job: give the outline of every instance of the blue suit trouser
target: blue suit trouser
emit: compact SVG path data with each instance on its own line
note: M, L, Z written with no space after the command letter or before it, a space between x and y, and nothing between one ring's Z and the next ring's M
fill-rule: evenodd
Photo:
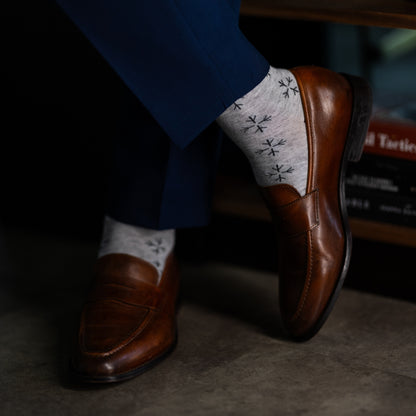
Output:
M213 123L218 116L238 98L244 95L262 80L270 65L244 36L238 26L240 0L56 0L59 4L113 68L131 91L125 98L120 133L116 140L114 168L110 188L109 215L121 221L151 228L173 228L205 225L208 221L212 188L219 151L221 132Z

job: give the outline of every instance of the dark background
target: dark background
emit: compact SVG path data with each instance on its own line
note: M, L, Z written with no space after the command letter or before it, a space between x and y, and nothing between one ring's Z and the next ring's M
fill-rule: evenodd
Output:
M72 23L52 1L44 0L38 2L20 1L3 5L1 12L1 64L0 69L2 100L0 169L1 191L1 226L21 228L98 243L104 213L111 159L111 142L117 138L117 115L124 84ZM382 63L373 41L383 32L339 25L241 17L241 29L273 66L289 68L296 65L314 64L364 75L376 86L376 98L385 96L382 86L387 85L386 76L379 68L391 68L390 62ZM209 228L182 231L179 235L178 252L184 260L201 261L212 259L268 270L276 270L274 239L269 224L215 215ZM415 288L413 262L414 249L358 240L354 240L354 256L346 285L359 289L415 301ZM219 172L226 172L231 166L248 180L252 180L246 160L233 146L231 142L225 141ZM406 56L400 68L408 74L413 65ZM409 92L402 74L402 90Z
M4 105L2 128L2 156L1 171L3 198L2 215L3 221L11 221L52 230L74 233L80 237L96 237L100 230L110 163L111 142L117 135L117 113L124 84L86 39L53 2L44 0L39 2L22 1L17 4L8 4L2 11L1 42L2 58L1 75ZM281 22L270 20L242 18L242 27L247 36L273 64L288 67L299 64L299 55L304 63L322 64L323 39L321 27L316 24ZM288 41L285 33L289 30L308 32L307 41L301 37ZM231 163L241 166L241 158Z

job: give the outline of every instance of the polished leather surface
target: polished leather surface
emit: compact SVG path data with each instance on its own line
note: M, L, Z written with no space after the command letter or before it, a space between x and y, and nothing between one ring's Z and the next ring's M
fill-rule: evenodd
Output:
M280 303L282 321L289 334L298 339L308 339L318 331L330 304L344 277L348 268L351 239L346 214L342 209L342 176L348 156L346 149L348 140L354 140L349 133L353 104L352 90L350 84L343 76L318 67L300 67L292 70L298 82L303 102L309 149L309 168L306 195L302 197L291 185L278 185L261 189L271 213L277 230L278 244Z
M109 254L97 260L94 280L82 312L78 338L72 360L73 369L83 382L107 382L123 380L138 374L171 350L176 340L175 308L179 285L179 276L175 259L172 254L168 257L163 275L159 278L157 271L151 264L132 256L124 254Z

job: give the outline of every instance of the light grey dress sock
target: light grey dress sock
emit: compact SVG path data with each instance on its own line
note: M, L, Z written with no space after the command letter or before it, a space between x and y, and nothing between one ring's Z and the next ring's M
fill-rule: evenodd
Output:
M99 250L98 258L103 257L104 255L116 253L127 254L144 260L154 265L158 271L160 276L163 271L167 257L172 252L175 242L175 229L163 230L154 230L135 226L116 221L107 215L104 220L104 224L103 233Z
M302 102L298 86L294 75L288 70L270 67L268 74L254 89L236 101L219 116L217 122L230 139L243 151L249 160L257 183L264 187L283 183L292 185L303 196L306 191L308 168L308 144Z

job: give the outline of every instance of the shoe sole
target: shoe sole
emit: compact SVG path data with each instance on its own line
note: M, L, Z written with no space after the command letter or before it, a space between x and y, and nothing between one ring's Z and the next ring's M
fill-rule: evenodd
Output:
M348 165L348 162L358 162L361 158L370 120L372 108L372 94L370 85L362 78L346 74L341 74L349 83L351 87L353 95L353 101L352 112L341 164L338 190L339 198L339 203L346 242L344 252L344 263L335 288L332 293L323 313L315 325L310 331L303 335L298 337L291 337L298 341L306 341L314 336L321 328L327 319L334 306L343 285L348 272L352 250L352 239L345 197L345 176Z

